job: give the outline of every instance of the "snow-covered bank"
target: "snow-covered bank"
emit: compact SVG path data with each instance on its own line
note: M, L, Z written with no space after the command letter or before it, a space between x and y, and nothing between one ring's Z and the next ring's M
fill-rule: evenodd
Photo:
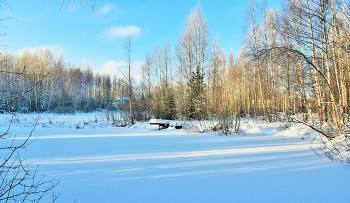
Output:
M222 136L207 134L195 134L173 129L159 130L157 126L151 126L145 123L140 123L134 128L117 128L100 124L107 121L100 121L94 126L87 124L85 128L79 129L65 125L38 126L34 133L37 138L28 148L27 154L29 161L40 165L39 170L54 178L58 178L62 181L54 191L61 192L59 202L94 202L294 202L348 202L347 196L350 178L349 167L318 158L311 149L310 139L314 137L308 135L309 131L304 127L300 125L284 131L277 130L279 124L266 124L249 121L242 125L241 131L238 135ZM32 127L21 125L14 125L11 130L12 135L17 135L17 139L21 139L27 136ZM61 116L63 120L76 122L70 117ZM0 132L5 129L7 125L1 125Z
M76 129L101 127L99 128L109 127L114 125L123 123L122 115L118 112L100 111L92 113L83 113L65 114L43 113L17 114L13 115L9 113L5 114L0 114L0 126L7 126L10 124L13 126L27 127L31 127L35 126L38 128L49 128L53 127L64 128L72 128Z

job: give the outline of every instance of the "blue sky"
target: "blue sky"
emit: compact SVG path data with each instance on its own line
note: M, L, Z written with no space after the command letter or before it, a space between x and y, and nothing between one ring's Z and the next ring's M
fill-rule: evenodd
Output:
M0 38L2 46L1 51L20 53L24 48L31 49L49 47L54 55L60 52L67 63L77 66L83 63L84 59L88 61L95 72L107 72L111 74L125 63L126 59L124 44L127 33L132 33L133 53L132 58L135 62L135 66L140 66L146 54L151 52L155 46L162 46L167 40L174 48L180 34L184 28L187 17L199 1L195 0L163 1L159 0L97 0L94 15L92 15L89 5L84 9L79 5L80 0L72 0L68 6L61 8L63 0L7 0L11 7L5 6L1 8L0 18L10 17L14 18L2 22L6 27L0 27L2 33L11 33ZM202 9L209 25L211 39L218 35L220 47L224 48L228 54L231 48L237 55L243 43L242 28L244 24L246 10L249 0L240 1L230 0L201 0ZM276 8L280 0L267 0L268 7Z

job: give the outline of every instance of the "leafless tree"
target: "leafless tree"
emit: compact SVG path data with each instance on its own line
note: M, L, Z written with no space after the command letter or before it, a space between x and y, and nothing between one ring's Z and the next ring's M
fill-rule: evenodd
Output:
M49 179L38 171L39 166L34 166L26 160L28 159L22 155L26 150L27 146L32 142L32 134L35 128L31 131L29 136L22 142L18 143L15 138L10 136L10 125L7 130L7 131L0 135L2 146L0 146L1 155L0 170L1 181L0 184L0 202L48 202L48 198L46 196L51 193L51 202L55 202L60 195L52 192L59 182L57 179Z
M133 66L132 55L132 46L133 46L132 42L132 38L130 34L126 37L124 45L125 53L127 59L127 63L126 67L121 67L121 73L122 73L124 78L123 78L126 83L127 91L127 95L129 99L128 110L128 118L130 122L130 124L134 124L135 120L134 119L134 105L133 107L134 99L134 88L135 90L134 83L134 79L132 73Z
M253 86L269 87L262 89L266 92L257 96L261 97L272 93L277 100L276 106L282 107L282 111L285 115L289 112L290 121L298 122L308 126L320 134L324 144L321 150L329 159L343 161L349 159L349 153L348 136L350 127L348 123L349 89L349 54L348 45L349 25L348 1L334 0L329 1L319 0L284 0L283 10L272 15L271 19L260 25L262 33L268 33L267 38L263 36L254 41L252 37L248 39L253 48L248 50L248 59L255 63L262 62L257 71L262 70L264 74L260 77L259 72L253 72L258 78ZM269 78L278 81L280 85L272 85ZM296 113L301 113L302 119L290 116ZM269 74L270 70L278 75ZM275 40L264 40L271 37ZM263 79L261 84L259 77ZM269 65L265 66L266 61Z
M178 61L178 76L179 80L178 82L178 86L182 92L178 94L182 99L188 90L188 84L192 78L193 74L197 73L204 78L209 65L210 58L209 51L209 27L205 17L202 11L203 10L199 2L196 7L192 10L186 22L185 30L180 34L176 48L176 54ZM182 104L182 107L180 111L181 115L186 115L187 108L186 105L188 104ZM198 102L203 104L203 101Z
M97 1L95 0L62 0L61 9L69 8L70 7L75 8L73 7L77 6L81 7L84 10L88 8L89 10L90 8L91 13L94 14Z
M0 134L0 174L1 178L0 185L0 202L35 202L48 201L46 196L50 193L52 193L51 202L55 202L59 195L52 192L59 182L59 180L53 179L49 179L38 171L38 167L31 164L23 154L24 154L28 145L34 140L32 135L35 127L33 129L24 141L16 140L16 137L10 134L11 124L10 124L5 132ZM12 103L16 101L21 95L31 91L36 88L36 87L44 78L39 79L32 87L30 87L24 92L18 94L0 107L0 110L4 111L11 108ZM0 73L1 74L15 74L19 77L23 76L23 72L19 73ZM2 94L1 93L0 98L1 100Z

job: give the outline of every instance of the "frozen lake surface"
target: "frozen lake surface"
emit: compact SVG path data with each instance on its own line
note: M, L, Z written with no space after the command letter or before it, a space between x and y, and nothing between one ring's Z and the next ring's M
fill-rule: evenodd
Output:
M243 124L241 132L237 135L223 136L208 134L194 134L181 130L172 129L158 130L158 127L142 123L133 128L120 128L112 127L107 124L99 125L88 125L81 129L56 124L46 125L40 123L34 132L36 139L27 149L28 160L39 165L39 172L47 174L48 178L57 178L61 181L54 191L62 193L58 202L104 202L108 203L121 202L278 202L349 202L348 195L350 183L350 168L327 160L318 158L310 148L318 145L310 143L311 137L306 136L307 130L300 125L285 131L277 131L278 124L263 124L250 121L249 125ZM11 134L18 135L16 139L20 140L27 136L32 129L30 125L14 125L11 130ZM4 122L0 128L3 133L6 126Z

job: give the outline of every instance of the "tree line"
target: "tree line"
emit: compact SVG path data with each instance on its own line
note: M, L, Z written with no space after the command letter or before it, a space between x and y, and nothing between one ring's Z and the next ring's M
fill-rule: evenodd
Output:
M184 30L180 35L174 51L173 60L168 59L169 52L167 43L163 48L157 47L151 54L146 56L144 67L144 81L146 97L151 104L157 104L156 110L169 109L168 95L174 95L178 115L182 117L200 119L224 114L233 115L238 113L254 116L261 116L268 122L277 120L282 116L301 115L301 121L317 123L321 126L325 124L334 124L336 130L341 131L345 129L344 123L348 118L350 100L349 29L350 24L349 1L343 0L283 0L281 10L267 9L266 4L251 0L247 10L245 25L245 41L240 54L235 57L231 52L227 54L219 45L219 39L210 40L209 27L199 4L195 7L188 18ZM146 73L151 70L157 74L151 76ZM176 68L169 70L169 65Z
M282 10L265 10L262 14L262 22L256 22L257 10L256 2L252 0L249 15L249 25L247 32L244 53L245 60L250 62L248 75L255 82L248 90L251 94L250 105L253 111L260 111L270 121L278 111L291 115L297 114L301 115L300 122L321 126L331 123L337 133L341 133L347 128L346 124L348 120L350 96L349 87L350 77L349 54L349 1L343 0L284 0ZM253 100L255 105L252 105Z
M111 108L111 102L118 96L124 95L126 91L125 82L116 76L112 77L107 74L94 73L88 62L85 61L81 66L72 66L66 63L61 55L54 57L49 49L39 49L32 51L26 50L19 56L9 53L1 54L0 73L0 93L1 106L8 107L7 103L11 102L11 110L17 112L37 112L48 111L60 113L69 113L77 111L86 112L101 109ZM18 98L12 102L11 101L14 97Z
M209 27L200 4L191 11L173 49L169 42L157 46L146 54L142 68L142 80L137 82L129 72L133 67L131 56L132 50L132 38L127 38L125 47L129 63L126 77L103 75L93 72L88 62L76 67L66 64L61 56L53 57L49 50L25 51L19 56L8 53L2 55L0 88L2 104L6 104L13 95L23 92L37 83L37 87L23 94L11 105L15 111L31 112L36 111L70 112L77 111L91 111L97 109L114 109L113 103L121 96L129 97L128 106L122 108L134 119L163 118L170 119L181 118L201 120L211 118L230 117L240 115L260 116L268 122L279 120L281 116L301 115L301 121L317 123L321 126L325 123L335 124L337 130L342 131L349 112L350 96L349 83L350 79L349 50L349 2L345 0L283 0L281 10L267 9L265 4L251 0L246 12L245 29L245 40L241 52L236 56L220 47L220 41L218 37L211 39Z

